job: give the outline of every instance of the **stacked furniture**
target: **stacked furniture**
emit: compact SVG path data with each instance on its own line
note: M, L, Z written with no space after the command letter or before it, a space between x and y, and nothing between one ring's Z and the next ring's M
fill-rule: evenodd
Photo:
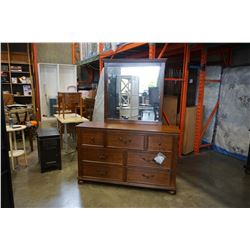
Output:
M77 109L80 108L80 115L82 118L83 106L83 100L81 96L81 93L71 92L73 93L67 92L58 92L58 110L59 116L62 112L64 119L65 113L73 113L77 114Z

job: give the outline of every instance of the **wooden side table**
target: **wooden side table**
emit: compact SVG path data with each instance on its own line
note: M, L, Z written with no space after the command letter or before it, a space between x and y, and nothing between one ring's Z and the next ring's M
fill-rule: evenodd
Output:
M25 163L27 167L27 159L25 142L25 138L24 131L26 128L26 126L24 125L14 125L13 127L7 126L6 125L6 130L9 134L9 139L10 147L9 156L11 159L12 167L13 171L14 169L15 171L14 158L20 157L18 156L24 155ZM17 131L21 131L22 135L23 149L17 149L16 137L16 133ZM14 143L14 147L13 149L12 137L13 136Z

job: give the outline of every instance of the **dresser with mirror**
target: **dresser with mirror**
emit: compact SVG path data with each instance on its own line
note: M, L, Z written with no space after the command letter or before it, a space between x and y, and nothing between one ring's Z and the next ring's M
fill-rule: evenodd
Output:
M178 127L162 125L162 112L163 92L165 65L166 59L139 59L135 60L117 59L111 60L104 60L104 122L90 122L77 125L78 174L78 182L83 183L87 181L100 182L167 190L174 195L176 191L176 172L177 150L179 131Z

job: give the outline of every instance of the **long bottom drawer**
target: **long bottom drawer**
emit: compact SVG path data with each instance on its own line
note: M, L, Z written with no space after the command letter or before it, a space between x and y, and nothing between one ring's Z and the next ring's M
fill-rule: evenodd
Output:
M118 166L97 165L92 165L83 162L81 166L81 168L79 172L79 177L95 178L100 179L107 179L117 181L122 181L123 179L123 168Z
M169 170L157 170L146 168L128 168L127 171L127 182L134 183L149 184L159 186L169 186L170 182L170 174Z

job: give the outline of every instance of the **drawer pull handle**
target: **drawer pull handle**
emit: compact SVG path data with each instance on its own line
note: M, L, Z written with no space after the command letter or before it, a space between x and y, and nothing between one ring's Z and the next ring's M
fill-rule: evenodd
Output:
M105 176L109 173L107 172L109 171L100 169L96 171L98 172L97 173L101 176Z
M161 146L161 143L157 144L160 146Z
M149 175L143 174L141 175L147 179L153 178L155 176L153 175Z
M145 161L149 163L154 161L151 159L141 158Z
M121 137L119 137L119 141L123 142L124 144L131 143L133 141L131 139L125 140Z
M108 157L106 155L102 154L100 156L99 154L99 159L106 159Z
M55 161L50 161L46 162L46 164L55 164L57 162Z
M95 142L95 138L93 137L91 137L90 140L93 144Z

